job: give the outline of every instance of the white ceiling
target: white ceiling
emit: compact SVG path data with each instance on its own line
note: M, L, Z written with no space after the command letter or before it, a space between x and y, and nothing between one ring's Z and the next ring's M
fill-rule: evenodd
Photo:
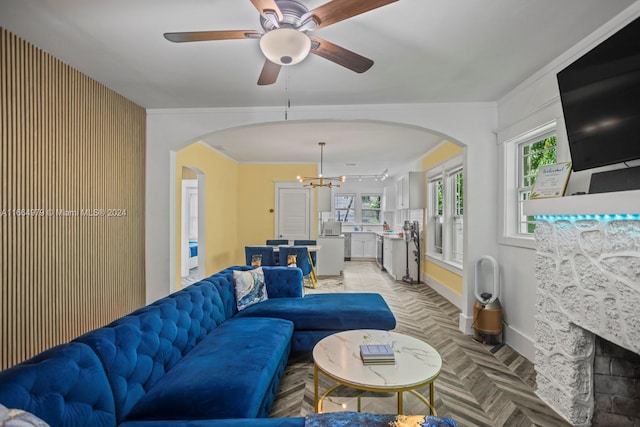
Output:
M276 84L269 86L256 85L264 60L256 40L232 40L175 44L163 39L163 32L213 30L261 30L258 13L249 0L0 0L0 25L146 108L284 106L287 99L295 106L484 101L496 101L521 82L630 5L635 0L402 0L319 30L313 34L374 60L373 68L362 74L358 74L315 55L281 72ZM313 161L309 154L319 157L318 140L328 141L324 157L336 156L335 165L357 162L373 174L389 162L403 159L388 156L401 154L410 159L416 154L416 143L423 155L440 138L414 130L361 122L333 124L310 122L296 126L289 123L264 127L258 132L254 127L219 133L205 139L213 146L222 147L227 155L239 161ZM283 131L306 150L288 149L292 156L284 158L280 149L277 159L258 147L282 141ZM388 151L390 138L411 143ZM327 0L300 0L311 10ZM345 125L351 131L347 138L343 133Z

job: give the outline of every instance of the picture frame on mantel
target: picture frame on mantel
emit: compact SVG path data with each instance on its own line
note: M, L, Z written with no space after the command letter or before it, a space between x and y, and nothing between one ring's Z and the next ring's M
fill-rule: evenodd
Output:
M530 199L536 199L560 197L564 196L572 169L572 162L564 162L548 165L544 165L539 167L533 187L530 194Z

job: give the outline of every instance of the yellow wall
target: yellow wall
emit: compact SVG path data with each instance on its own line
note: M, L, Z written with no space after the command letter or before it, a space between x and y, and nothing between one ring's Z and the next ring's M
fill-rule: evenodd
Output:
M309 164L239 164L239 187L238 215L241 226L238 230L239 249L244 264L244 246L254 244L264 244L266 240L275 238L275 212L269 212L275 209L275 181L295 181L295 176L316 176L318 166ZM312 211L312 226L317 225L316 213Z
M205 179L205 257L205 277L232 265L244 265L244 245L264 244L266 240L274 238L275 230L275 212L269 212L275 209L275 181L295 181L295 176L299 175L314 176L317 172L317 166L309 164L239 164L221 155L214 150L201 143L194 143L176 153L176 201L182 201L182 185L183 167L193 167L203 172ZM176 228L176 284L180 289L181 277L181 226ZM182 224L181 202L176 202L176 224ZM317 223L314 212L312 216L313 226Z
M194 143L176 153L176 224L180 225L176 227L176 284L179 289L181 281L181 262L182 186L181 179L183 166L195 167L204 174L205 183L204 187L205 213L205 235L204 249L205 259L205 277L215 273L229 266L238 264L238 239L237 232L239 221L237 208L238 192L238 182L237 178L238 166L235 162L223 156L201 143Z
M145 141L146 113L144 109L0 27L0 370L26 359L47 348L73 339L83 333L101 326L143 305L145 301Z
M195 171L187 167L183 167L182 170L182 178L183 180L187 180L191 179L192 180L197 179L197 175Z
M433 150L422 159L422 169L425 171L430 169L454 156L461 154L463 150L463 148L449 141L445 141Z
M463 277L423 258L423 273L437 282L459 295L462 295L463 287ZM462 153L463 148L449 141L445 141L433 150L422 159L422 170L426 171L451 158ZM425 219L429 216L425 210ZM427 242L426 235L422 237Z
M423 270L424 274L454 292L458 295L462 295L463 291L463 280L462 276L452 272L432 262L425 262Z

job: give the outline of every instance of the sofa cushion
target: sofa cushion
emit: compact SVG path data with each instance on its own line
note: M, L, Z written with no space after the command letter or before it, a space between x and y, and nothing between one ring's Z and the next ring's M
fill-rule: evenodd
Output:
M217 324L225 321L224 308L216 288L209 283L193 285L142 308L103 327L84 334L75 340L90 345L99 356L105 368L113 393L118 422L122 421L142 396L212 330L216 328Z
M112 427L116 425L116 420L113 396L104 370L100 361L95 354L88 346L78 343L68 343L50 349L34 357L0 373L0 403L8 408L18 408L33 414L53 427L96 426Z
M268 296L265 285L265 280L262 268L255 268L257 269L246 271L233 271L237 310L240 311L250 306L264 301L268 299Z
M301 298L272 298L262 303L249 307L238 314L239 317L270 317L287 319L294 323L296 331L303 330L331 330L340 331L356 329L373 329L390 330L395 328L396 320L393 314L381 295L374 293L332 293L330 294L311 294Z
M127 420L155 420L264 417L268 415L290 351L290 343L293 331L293 324L287 320L267 318L232 318L218 327L159 380L139 401L129 414Z

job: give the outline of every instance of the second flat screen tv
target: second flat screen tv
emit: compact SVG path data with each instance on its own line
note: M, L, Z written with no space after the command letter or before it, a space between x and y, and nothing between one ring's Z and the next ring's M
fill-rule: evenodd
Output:
M640 158L640 17L626 26L557 74L560 93L574 172L632 160Z

